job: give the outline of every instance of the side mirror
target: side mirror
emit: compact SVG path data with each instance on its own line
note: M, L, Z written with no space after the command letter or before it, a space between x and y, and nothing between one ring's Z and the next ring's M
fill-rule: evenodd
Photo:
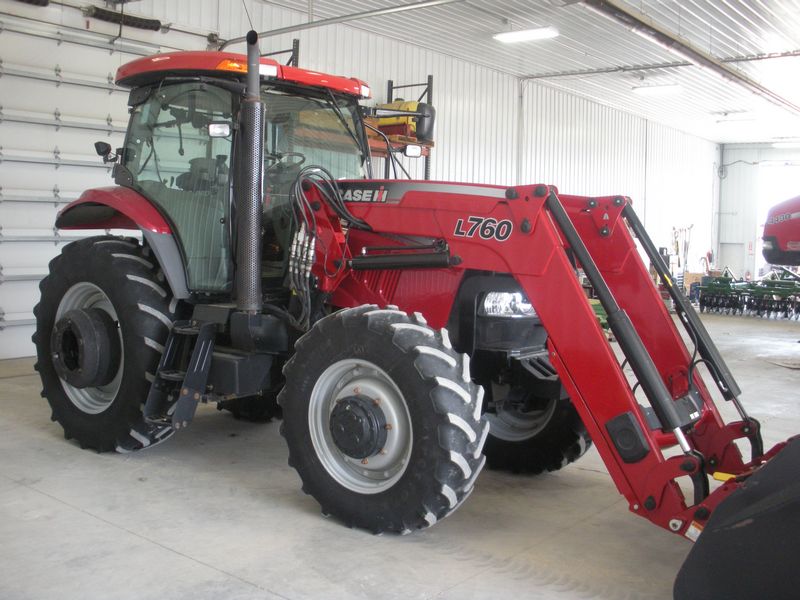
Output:
M108 142L99 141L95 142L94 146L97 154L102 157L108 156L111 152L111 146Z
M404 156L409 157L416 158L422 156L422 147L418 145L406 145L404 149Z
M102 141L97 141L94 145L96 153L103 158L103 163L115 162L117 157L114 154L112 157L112 149L110 144Z
M228 138L231 134L231 124L228 122L210 122L208 125L209 137L214 138Z

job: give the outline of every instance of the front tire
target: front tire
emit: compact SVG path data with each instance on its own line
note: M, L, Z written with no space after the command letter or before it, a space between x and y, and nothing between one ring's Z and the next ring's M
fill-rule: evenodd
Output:
M362 306L326 316L298 341L295 354L284 367L286 384L278 399L284 413L282 431L289 448L289 464L299 472L304 490L321 504L323 513L337 517L346 524L379 533L387 531L401 533L428 527L453 512L469 495L486 459L480 453L489 428L480 418L482 390L470 382L468 357L452 350L446 331L434 332L419 314L412 318L395 308L381 309L375 306Z
M33 338L37 351L37 368L43 385L42 395L52 407L52 420L60 423L68 440L74 438L82 447L102 451L139 449L152 443L149 426L144 422L141 407L146 398L177 307L155 259L135 239L104 236L88 238L68 245L49 264L49 274L40 282L41 300L34 309L36 328ZM89 361L93 353L102 355L109 342L116 349L111 364L102 366L109 376L80 377L93 369ZM100 323L108 323L107 329L97 326L97 335L81 321L87 315ZM162 432L162 438L170 434L170 430Z

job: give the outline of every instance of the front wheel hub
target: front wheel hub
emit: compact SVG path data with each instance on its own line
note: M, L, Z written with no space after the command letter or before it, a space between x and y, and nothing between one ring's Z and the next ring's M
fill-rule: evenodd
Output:
M375 455L384 447L387 437L387 421L377 402L366 396L359 394L339 399L330 416L330 429L333 440L338 449L348 456L357 459L367 458Z
M51 335L51 356L53 365L59 377L75 388L99 387L109 384L114 378L118 370L120 359L120 342L116 322L107 312L99 308L69 310L56 322Z

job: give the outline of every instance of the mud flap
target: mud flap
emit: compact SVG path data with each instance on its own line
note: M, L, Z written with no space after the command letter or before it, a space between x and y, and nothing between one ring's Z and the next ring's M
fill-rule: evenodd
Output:
M675 600L739 600L761 598L773 600L797 599L800 587L800 454L800 438L794 438L782 450L717 507L679 572L673 590Z

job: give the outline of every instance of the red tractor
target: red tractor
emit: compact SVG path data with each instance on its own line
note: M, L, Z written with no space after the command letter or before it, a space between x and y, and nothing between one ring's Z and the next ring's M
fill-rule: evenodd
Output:
M763 450L759 425L738 402L740 390L695 312L678 290L626 197L570 197L547 185L500 186L374 179L359 99L369 94L363 82L288 67L258 56L256 34L250 32L247 57L220 52L181 52L140 59L119 68L117 83L130 88L130 122L125 144L113 154L106 143L96 149L113 166L116 186L89 190L57 216L58 228L139 230L143 239L97 236L70 244L51 263L36 313L37 366L54 418L82 447L126 452L151 447L190 425L199 402L214 402L243 416L267 416L275 402L280 403L290 462L325 513L372 532L407 532L427 527L452 513L469 495L485 462L516 471L554 471L581 457L593 441L631 511L687 539L713 540L714 514L721 502L745 494L750 482L782 480L800 445L788 442ZM635 236L670 292L692 344L686 347L636 249ZM620 360L605 337L575 273L580 267L593 286L625 358ZM704 363L720 394L738 410L738 421L724 422L697 367ZM749 442L750 456L745 459L735 442ZM711 487L712 475L726 482Z
M769 211L763 234L763 256L767 262L774 265L793 266L800 266L800 196L776 204Z

